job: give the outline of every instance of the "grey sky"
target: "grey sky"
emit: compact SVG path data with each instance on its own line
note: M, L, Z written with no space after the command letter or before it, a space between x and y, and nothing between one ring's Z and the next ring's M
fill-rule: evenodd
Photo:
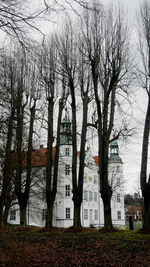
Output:
M132 86L135 95L136 101L133 105L133 115L128 119L132 122L131 124L137 127L135 135L129 139L130 140L126 143L119 142L121 156L123 160L124 164L124 176L126 183L124 184L126 193L127 192L133 193L135 190L139 190L140 186L140 173L141 157L142 143L143 127L147 102L146 93L139 87ZM102 0L103 4L107 6L113 2L115 5L120 4L120 6L124 8L126 13L129 17L132 30L132 34L131 38L133 38L132 44L134 44L135 48L135 56L136 54L136 47L137 43L136 34L134 34L135 29L137 24L136 20L136 16L139 10L140 5L142 4L143 0ZM93 145L93 149L95 150L95 145ZM49 30L47 28L46 32Z
M131 138L130 138L128 142L124 144L120 143L120 151L124 164L124 177L126 181L125 186L125 191L128 192L132 193L136 190L140 190L140 172L141 158L142 144L143 128L147 103L147 98L145 93L141 87L140 89L140 84L138 88L133 86L133 90L135 94L136 99L136 103L133 104L133 115L131 119L133 123L133 125L137 125L136 132ZM126 9L128 14L131 21L131 25L133 25L132 31L134 31L137 24L136 19L136 17L138 13L143 0L113 0L113 2L113 3L117 4L118 3ZM103 0L103 4L109 5L112 1L110 0ZM133 43L137 44L136 35L134 34L133 33L132 38L134 38Z
M132 193L136 190L139 190L140 186L140 173L141 157L142 143L143 127L147 102L146 95L140 87L134 87L133 85L133 90L135 95L136 101L138 101L133 104L133 112L132 117L129 118L134 126L136 125L137 127L135 135L131 138L129 139L128 143L125 143L119 142L120 146L120 151L122 159L124 163L124 176L126 183L124 184L125 188L125 191L128 192ZM133 33L135 29L136 24L136 15L139 9L140 4L142 4L143 0L102 0L103 4L107 6L113 2L115 5L119 4L123 7L124 7L126 12L129 17L131 25L133 25L132 32ZM136 45L137 44L136 35L132 34L132 38L134 38L133 42L132 43ZM48 28L44 30L48 33ZM95 150L95 145L93 145L93 149Z
M120 144L120 151L124 164L124 177L126 181L125 186L125 190L132 193L140 188L140 172L141 158L142 144L143 128L147 104L147 100L146 95L142 88L140 88L140 84L138 88L137 88L133 86L133 90L135 94L136 99L136 103L133 104L133 122L137 127L136 132L134 136L130 138L129 142L125 144ZM132 25L136 27L136 16L139 11L139 8L143 1L141 0L114 0L113 3L118 3L125 8L127 8L128 14L131 20ZM113 1L108 0L104 0L103 2L108 4L109 3ZM131 30L134 31L134 28Z
M145 95L141 87L137 88L133 86L133 90L137 101L133 106L133 117L128 119L132 120L133 125L137 125L136 134L131 138L130 138L129 142L124 144L120 142L120 151L122 159L124 163L124 177L126 181L125 186L125 190L132 193L136 190L140 188L140 179L139 181L140 173L141 155L142 143L143 125L145 116L145 112L147 104L147 100ZM107 6L113 2L115 5L119 4L124 7L131 21L131 25L136 26L136 15L139 9L139 7L143 0L102 0L103 4ZM55 25L50 22L46 21L45 23L43 20L41 27L45 34L48 34L51 28ZM50 20L57 20L58 13L54 13L50 15ZM34 0L35 5L38 7L40 1ZM59 0L60 4L64 2L64 0ZM132 39L134 35L135 40L133 42L137 41L135 36L133 33ZM93 147L94 150L94 144Z

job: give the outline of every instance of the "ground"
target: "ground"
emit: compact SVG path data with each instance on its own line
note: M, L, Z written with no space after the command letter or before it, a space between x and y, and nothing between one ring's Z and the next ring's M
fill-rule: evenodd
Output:
M0 266L38 266L67 266L103 266L126 267L130 266L137 267L150 266L150 235L138 233L138 230L130 231L118 231L111 233L105 233L102 229L101 231L94 229L85 229L79 233L71 230L55 229L48 231L46 229L32 228L9 227L2 231L0 231Z

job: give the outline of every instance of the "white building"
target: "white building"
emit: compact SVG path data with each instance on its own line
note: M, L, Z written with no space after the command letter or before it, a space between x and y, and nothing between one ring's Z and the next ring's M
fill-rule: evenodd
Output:
M61 142L59 164L59 169L57 193L54 205L53 218L53 225L57 227L69 227L73 225L73 212L72 189L72 172L71 172L72 156L71 122L65 117L61 124ZM93 157L91 149L89 147L86 152L84 175L83 196L83 201L81 209L81 222L83 227L96 226L103 226L104 224L103 203L99 191L98 162L98 157ZM43 196L45 192L45 175L46 155L47 149L41 146L39 150L33 150L32 163L34 175L37 178L33 180L34 187L32 187L27 212L27 223L31 225L45 226L46 210L46 202ZM112 220L114 226L123 227L125 226L124 206L123 177L123 163L119 156L118 145L115 140L110 146L109 169L109 179L113 189L113 194L111 203L112 209ZM9 218L9 223L19 224L19 210L16 205L11 208ZM55 148L53 148L53 157L55 157ZM80 156L78 152L78 163Z

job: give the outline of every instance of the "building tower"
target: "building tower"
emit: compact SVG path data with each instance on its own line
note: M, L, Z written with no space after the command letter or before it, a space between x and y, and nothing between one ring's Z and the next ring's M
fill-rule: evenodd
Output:
M109 163L123 163L122 160L119 155L119 147L117 141L113 141L112 143L111 141L110 148L110 152Z
M60 144L63 145L72 145L72 140L71 127L71 123L68 117L67 116L66 114L65 116L61 123L60 138Z
M125 225L124 206L124 200L123 173L123 163L121 158L119 154L119 147L117 142L116 140L112 142L111 141L110 147L109 166L109 180L111 184L113 192L111 204L112 210L112 217L114 227L116 225L122 227L126 226Z

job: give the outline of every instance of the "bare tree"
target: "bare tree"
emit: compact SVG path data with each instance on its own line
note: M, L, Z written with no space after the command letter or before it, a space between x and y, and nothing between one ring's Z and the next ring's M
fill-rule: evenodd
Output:
M38 82L38 78L36 74L35 64L31 63L28 57L28 63L27 58L23 52L22 54L19 50L15 58L16 74L17 75L16 86L15 100L16 106L16 164L14 167L16 168L15 187L15 192L18 199L20 210L20 224L26 227L26 210L28 202L30 190L31 180L31 174L32 168L31 164L32 158L32 147L34 128L35 117L36 107L36 103L40 96L40 90ZM27 154L24 159L23 151L25 142L24 137L24 133L25 121L28 125L27 150ZM29 110L29 114L27 117L26 115ZM26 172L23 171L24 168L26 168Z
M1 66L1 85L0 83L1 89L1 110L2 114L1 123L1 144L1 146L3 142L4 151L2 156L1 154L2 174L2 184L0 198L0 227L2 227L4 223L3 218L4 212L4 207L5 207L5 211L8 210L6 207L8 207L8 201L10 204L10 197L12 189L11 182L12 178L11 163L11 153L14 133L15 115L16 104L14 100L15 88L15 83L16 75L12 58L12 57L7 55L5 50L5 52L1 58L2 63ZM5 137L3 141L3 136L5 136Z
M56 44L54 36L51 36L51 41L44 44L40 58L40 69L39 67L42 82L46 97L47 109L47 117L46 121L47 125L47 144L46 167L46 200L47 206L46 227L48 228L52 227L53 215L53 208L56 195L57 191L58 169L59 160L60 142L60 130L62 114L64 107L67 95L66 91L65 78L58 77L58 64ZM56 109L57 102L59 102L58 107L57 131L56 138L56 146L55 159L53 158L54 138L55 140L54 133L54 114L57 112L54 112L54 108Z
M97 128L98 133L99 151L99 167L100 191L104 206L104 227L109 230L113 228L111 214L111 205L112 189L108 179L108 169L109 147L110 142L118 138L122 131L117 130L117 134L111 140L115 121L116 97L119 89L127 93L127 88L128 84L126 79L130 68L129 62L129 54L128 31L127 25L120 10L116 12L115 17L112 9L105 9L102 5L98 6L94 5L92 11L85 14L85 18L84 43L86 47L86 52L87 58L91 67L91 73L93 81L97 118L93 126Z
M144 130L143 135L142 155L141 162L141 168L140 181L142 193L142 195L144 199L144 208L143 225L143 229L149 231L150 231L150 177L147 177L147 173L148 153L149 144L150 122L150 6L146 0L141 7L141 11L139 23L140 28L139 33L139 49L142 61L142 65L140 69L139 70L138 75L140 83L144 90L146 91L148 100L147 110L145 118Z
M72 147L73 151L72 156L72 176L73 198L72 198L74 205L74 221L73 228L81 228L81 220L80 216L81 212L81 206L83 199L83 180L84 176L85 154L85 150L87 130L87 126L88 106L90 99L89 93L91 88L91 83L89 65L86 64L86 60L84 52L84 48L82 40L82 35L75 33L75 28L73 31L73 24L69 21L66 22L66 27L63 28L57 42L61 64L66 77L66 80L69 88L71 100L72 120ZM79 164L79 171L77 176L77 137L78 133L77 122L77 107L80 98L82 101L82 124L79 155L80 153Z

